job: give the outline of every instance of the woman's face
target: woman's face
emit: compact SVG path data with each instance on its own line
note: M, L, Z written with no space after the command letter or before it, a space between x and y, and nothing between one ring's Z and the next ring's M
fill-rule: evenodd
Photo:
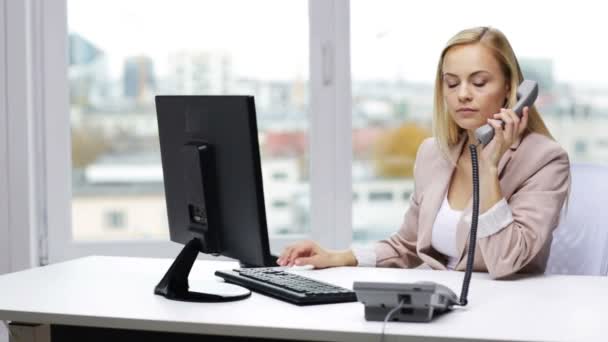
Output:
M442 69L443 78L442 83L444 100L447 105L449 113L458 126L467 130L473 130L487 123L487 119L492 117L494 113L499 113L509 94L509 87L497 61L492 54L489 49L480 44L455 46L449 49L444 58Z

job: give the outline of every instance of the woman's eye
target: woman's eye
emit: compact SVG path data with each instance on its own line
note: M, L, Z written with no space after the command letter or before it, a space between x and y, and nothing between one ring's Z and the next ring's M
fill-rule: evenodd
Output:
M453 88L457 86L459 84L448 84L448 88Z
M486 84L484 83L475 83L473 84L477 87L482 87Z

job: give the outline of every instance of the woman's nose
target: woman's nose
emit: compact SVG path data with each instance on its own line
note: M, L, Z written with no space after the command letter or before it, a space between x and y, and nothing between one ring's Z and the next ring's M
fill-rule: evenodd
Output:
M471 93L468 85L467 84L463 84L460 88L459 86L458 96L459 100L463 102L470 101L471 99Z

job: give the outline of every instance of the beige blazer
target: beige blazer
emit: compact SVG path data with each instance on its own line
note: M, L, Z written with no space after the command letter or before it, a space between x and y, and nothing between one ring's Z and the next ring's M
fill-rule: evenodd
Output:
M501 278L517 273L542 273L545 268L552 239L552 232L558 225L561 209L569 192L570 180L570 166L567 154L557 142L537 133L531 133L520 139L507 150L501 159L498 168L501 190L510 207L514 221L496 233L477 240L474 267L475 271L487 272L494 278ZM375 245L377 267L416 267L424 262L434 269L445 270L447 259L431 247L432 227L445 195L455 166L442 155L434 138L429 138L422 143L418 150L414 172L415 189L400 229L388 239L380 241ZM456 241L459 257L455 270L464 271L466 266L470 221L465 221L464 216L471 213L472 201L470 200L457 225ZM451 160L457 160L466 139L464 135L459 143L449 150Z

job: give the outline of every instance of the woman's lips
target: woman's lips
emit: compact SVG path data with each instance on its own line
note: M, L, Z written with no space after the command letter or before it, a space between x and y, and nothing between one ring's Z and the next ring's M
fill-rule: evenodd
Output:
M470 109L464 109L462 110L458 110L457 113L462 116L471 116L476 114L480 111L476 110Z

